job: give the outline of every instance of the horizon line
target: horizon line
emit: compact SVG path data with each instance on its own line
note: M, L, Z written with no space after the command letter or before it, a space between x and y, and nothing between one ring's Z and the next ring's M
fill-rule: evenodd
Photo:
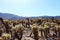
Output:
M2 14L9 14L18 16L25 17L39 17L39 16L39 15L38 15L34 16L23 16L10 13L6 13L0 12ZM60 15L41 15L40 16L49 16L55 17L56 16L60 16Z

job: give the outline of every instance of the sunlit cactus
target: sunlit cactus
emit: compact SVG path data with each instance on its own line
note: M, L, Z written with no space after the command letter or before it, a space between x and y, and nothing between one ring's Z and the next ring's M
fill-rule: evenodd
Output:
M59 31L58 29L59 36L60 38L60 24L59 26Z
M0 40L3 40L2 36L1 38L0 36Z
M59 26L57 25L55 25L56 35L59 36L58 34Z
M49 33L49 25L44 25L44 33L46 39L47 37L47 36Z
M18 24L20 25L16 25L15 28L19 30L23 30L24 28L22 24Z
M35 24L31 27L33 28L32 32L33 30L34 38L35 40L39 40L38 32L38 28Z
M42 27L43 26L39 26L39 31L43 30Z
M13 27L11 28L13 32L16 32L16 27Z
M57 24L52 22L50 23L51 27L55 27L53 26Z
M59 28L59 26L57 25L55 25L56 30L60 29Z
M17 34L18 39L21 40L22 38L24 27L20 24L21 25L17 25L15 26Z
M39 27L39 31L41 34L40 33L41 37L43 37L43 32L44 32L43 28L44 30L43 26L40 25Z
M3 40L11 40L11 34L5 33L3 33L2 36Z

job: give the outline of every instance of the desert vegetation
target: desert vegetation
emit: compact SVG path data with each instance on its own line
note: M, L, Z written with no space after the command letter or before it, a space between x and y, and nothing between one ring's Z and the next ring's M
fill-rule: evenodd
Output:
M4 19L0 17L0 40L60 40L60 19L56 19L53 17L49 19L48 18L42 19L44 18L39 18L33 19L27 18L23 20L15 20L5 19L4 21Z

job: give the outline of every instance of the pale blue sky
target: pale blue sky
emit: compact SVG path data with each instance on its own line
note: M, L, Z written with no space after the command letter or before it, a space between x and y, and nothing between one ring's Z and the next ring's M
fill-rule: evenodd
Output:
M4 13L8 13L15 14L21 16L42 16L46 15L51 16L56 16L56 15L60 16L60 0L0 0L0 12Z

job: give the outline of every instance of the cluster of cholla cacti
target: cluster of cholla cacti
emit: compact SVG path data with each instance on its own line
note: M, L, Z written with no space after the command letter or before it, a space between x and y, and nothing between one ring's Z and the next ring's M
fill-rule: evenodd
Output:
M43 18L36 18L36 19L27 18L23 20L10 20L10 19L3 19L3 18L0 18L0 40L27 40L27 39L25 39L25 37L29 38L28 37L31 37L32 38L31 40L34 39L34 40L41 40L44 39L44 40L49 40L48 38L50 37L56 39L60 37L60 19L55 19L53 16L52 18L45 18L44 20ZM24 36L24 34L28 34L29 33L29 36ZM24 39L23 38L24 37ZM29 32L30 32L30 33ZM41 38L42 38L42 39Z

